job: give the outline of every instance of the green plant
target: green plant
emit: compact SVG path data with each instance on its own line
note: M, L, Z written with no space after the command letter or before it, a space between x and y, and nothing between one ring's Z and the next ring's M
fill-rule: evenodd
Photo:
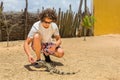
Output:
M82 25L84 28L84 40L86 40L86 29L91 29L91 28L94 24L95 20L94 16L90 16L86 15L85 16L82 21Z

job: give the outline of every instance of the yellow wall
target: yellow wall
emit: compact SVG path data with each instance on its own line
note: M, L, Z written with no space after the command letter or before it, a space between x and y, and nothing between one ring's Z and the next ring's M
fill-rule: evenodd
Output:
M120 34L120 0L94 0L94 13L96 20L94 30L94 35L98 35L111 34Z

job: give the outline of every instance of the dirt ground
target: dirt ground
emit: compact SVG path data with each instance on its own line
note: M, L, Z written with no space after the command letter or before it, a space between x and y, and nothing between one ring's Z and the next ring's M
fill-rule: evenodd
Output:
M65 53L64 57L62 58L58 58L51 56L51 58L54 62L56 66L57 69L64 71L76 71L80 70L80 72L74 75L62 75L54 74L52 75L43 68L36 68L33 66L28 66L33 70L30 70L25 66L30 65L30 64L24 51L23 46L24 41L13 41L9 43L10 47L6 47L6 42L0 42L0 80L120 80L120 35L115 34L117 35L109 34L111 35L105 35L99 36L89 37L88 36L86 41L83 41L83 37L79 38L66 38L62 39L62 48L64 49ZM35 56L33 51L31 51L31 55L32 53L34 57ZM42 58L44 59L43 55Z

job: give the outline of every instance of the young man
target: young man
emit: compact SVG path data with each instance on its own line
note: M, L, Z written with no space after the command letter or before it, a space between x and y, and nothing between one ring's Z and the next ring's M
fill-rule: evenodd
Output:
M31 63L35 63L36 61L40 61L41 59L41 52L43 53L45 57L45 61L47 62L51 62L50 56L48 55L52 55L57 57L60 58L64 55L64 51L62 50L60 46L61 42L61 37L60 37L58 28L55 22L56 22L57 19L55 11L51 9L45 9L47 10L43 10L40 14L40 21L34 23L29 33L27 38L24 43L24 49L26 54L27 54L29 62ZM36 55L36 59L34 58L33 57L30 52L30 48L29 44L31 43L31 46L34 51ZM53 44L53 42L52 38L53 36L56 40Z

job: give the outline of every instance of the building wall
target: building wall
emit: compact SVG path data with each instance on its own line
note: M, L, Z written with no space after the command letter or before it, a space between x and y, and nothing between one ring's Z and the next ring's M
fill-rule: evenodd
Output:
M96 20L94 28L94 35L98 35L111 34L120 34L120 0L94 0L94 13Z

